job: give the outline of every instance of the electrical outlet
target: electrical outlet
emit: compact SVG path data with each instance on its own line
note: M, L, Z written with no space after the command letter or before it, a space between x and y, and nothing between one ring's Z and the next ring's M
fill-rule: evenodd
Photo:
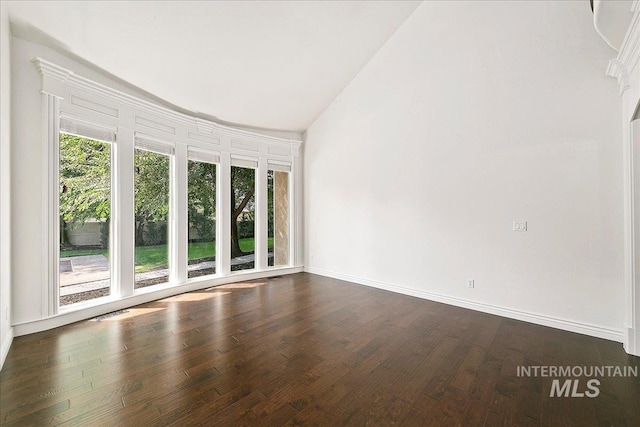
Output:
M475 286L474 280L468 280L467 283L467 287L470 289L474 288Z
M521 222L513 222L513 231L526 232L527 230L527 222L525 221Z

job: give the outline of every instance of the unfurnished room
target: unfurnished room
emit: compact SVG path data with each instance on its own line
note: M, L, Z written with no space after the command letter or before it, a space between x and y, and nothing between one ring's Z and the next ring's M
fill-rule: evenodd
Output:
M0 1L0 426L640 426L640 0L208 1Z

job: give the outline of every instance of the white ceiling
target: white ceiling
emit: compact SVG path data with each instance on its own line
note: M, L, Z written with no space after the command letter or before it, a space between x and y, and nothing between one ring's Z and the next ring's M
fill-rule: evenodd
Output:
M9 2L8 9L14 35L28 39L44 34L69 53L76 55L121 79L181 108L226 122L263 128L296 131L305 131L416 8L420 2L406 1L320 1L180 2L158 1L114 2L43 2Z

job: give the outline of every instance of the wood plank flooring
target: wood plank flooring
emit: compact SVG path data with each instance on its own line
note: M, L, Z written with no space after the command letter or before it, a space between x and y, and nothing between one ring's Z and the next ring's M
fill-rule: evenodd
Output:
M470 426L640 426L640 379L632 377L602 378L598 398L549 397L552 378L516 376L517 366L640 366L640 358L625 355L621 344L409 297L310 274L302 273L283 277L227 285L144 304L115 315L77 323L49 331L15 338L0 376L0 424L10 426L171 426L392 425L423 426L451 425Z

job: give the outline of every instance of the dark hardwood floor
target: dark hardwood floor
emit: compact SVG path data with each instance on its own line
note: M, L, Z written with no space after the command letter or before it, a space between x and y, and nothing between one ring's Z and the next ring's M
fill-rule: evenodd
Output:
M517 377L517 366L640 366L640 359L626 355L620 344L378 290L323 277L303 273L274 279L228 285L169 298L131 308L125 313L82 322L36 334L15 338L0 377L0 420L3 425L157 426L318 425L397 425L420 426L453 425L640 426L640 379L632 377L600 378L599 397L549 397L553 378Z

